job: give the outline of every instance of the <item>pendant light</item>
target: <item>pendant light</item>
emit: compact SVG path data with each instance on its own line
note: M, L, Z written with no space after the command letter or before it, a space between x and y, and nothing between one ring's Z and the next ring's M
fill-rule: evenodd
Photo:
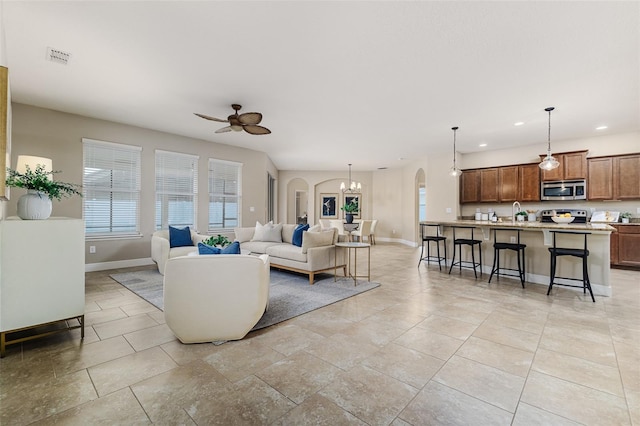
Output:
M348 189L344 182L341 183L340 188L343 193L359 193L361 190L361 183L357 183L354 181L352 181L351 173L351 169L352 165L351 163L348 164L349 168L349 185Z
M457 125L456 127L452 127L453 133L454 131L453 146L453 166L450 170L449 174L453 177L457 177L461 175L462 171L456 167L456 132L458 128Z
M548 148L546 157L539 165L540 168L547 171L555 169L559 166L559 162L551 155L550 138L551 124L550 126L551 118L551 113L554 109L554 107L548 107L544 110L548 112Z

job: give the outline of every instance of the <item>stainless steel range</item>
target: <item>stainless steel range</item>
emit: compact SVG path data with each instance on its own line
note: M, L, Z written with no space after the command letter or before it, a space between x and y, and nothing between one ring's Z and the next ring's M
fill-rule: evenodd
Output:
M554 221L550 218L554 215L554 211L558 215L569 213L576 219L571 223L578 224L582 224L587 223L587 210L563 209L555 209L553 210L543 210L541 213L541 222L552 222Z

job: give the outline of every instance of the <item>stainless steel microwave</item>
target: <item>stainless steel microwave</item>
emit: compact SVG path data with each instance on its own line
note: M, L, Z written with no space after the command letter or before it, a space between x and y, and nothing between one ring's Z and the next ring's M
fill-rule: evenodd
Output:
M586 200L586 180L571 180L569 181L557 181L541 182L541 201L551 201Z

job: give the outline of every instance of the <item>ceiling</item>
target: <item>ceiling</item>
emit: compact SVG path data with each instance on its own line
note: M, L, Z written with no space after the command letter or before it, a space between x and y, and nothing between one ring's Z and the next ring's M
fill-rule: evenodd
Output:
M513 2L401 1L228 1L110 1L3 1L1 7L13 101L266 152L279 170L343 170L352 162L354 171L401 167L404 160L452 151L453 126L458 126L457 149L464 152L539 144L541 153L546 152L547 116L543 108L553 106L551 141L640 131L640 2L517 1ZM193 112L224 118L232 112L231 103L243 104L242 112L263 112L262 125L271 129L272 135L256 136L241 132L213 133L227 124L198 119ZM45 61L47 46L72 53L67 65ZM594 130L604 124L607 130Z

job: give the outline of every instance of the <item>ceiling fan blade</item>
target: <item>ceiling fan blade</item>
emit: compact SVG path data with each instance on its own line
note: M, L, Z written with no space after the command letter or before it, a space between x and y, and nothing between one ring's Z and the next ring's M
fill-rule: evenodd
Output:
M228 122L228 119L221 119L205 115L204 114L194 113L197 116L208 120L220 122Z
M215 131L215 133L224 133L232 131L232 127L231 126L228 126L221 128Z
M256 125L243 125L243 129L248 133L252 134L253 135L259 135L270 134L271 132L270 130L265 127Z
M255 125L260 123L262 119L262 114L260 113L254 112L250 112L248 113L244 113L239 115L238 118L239 122L244 125Z

